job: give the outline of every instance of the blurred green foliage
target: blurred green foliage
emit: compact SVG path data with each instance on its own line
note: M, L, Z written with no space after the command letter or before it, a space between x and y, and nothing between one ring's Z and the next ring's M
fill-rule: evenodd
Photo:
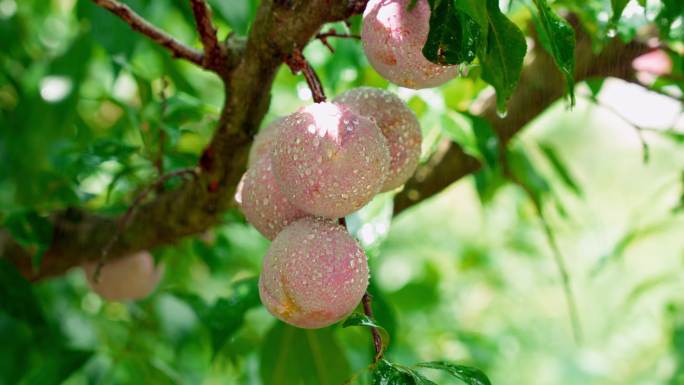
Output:
M437 89L416 91L394 88L370 68L358 41L337 38L333 55L319 42L312 42L304 53L316 69L329 96L362 84L395 90L419 116L424 134L424 159L447 137L483 162L483 170L392 220L391 195L385 194L348 219L351 231L368 250L372 274L371 291L377 323L388 332L387 358L373 376L368 369L373 353L368 327L334 327L306 332L277 322L259 305L255 279L268 244L237 212L228 212L220 225L202 235L154 250L156 259L165 265L165 276L158 290L146 300L128 303L106 302L89 290L80 268L56 279L30 286L9 263L0 262L0 384L340 384L349 379L362 383L398 378L405 383L447 384L471 370L439 362L446 360L482 368L494 384L684 384L684 310L682 290L684 133L669 126L648 135L652 156L648 165L641 162L641 146L632 126L581 98L572 112L555 105L520 136L506 153L512 172L531 190L531 197L505 177L497 140L487 122L466 112L487 86L484 79L507 75L473 63L467 74ZM75 206L107 214L122 213L138 190L155 177L161 139L165 171L194 165L211 136L224 97L220 80L169 55L87 0L0 0L0 221L22 245L36 252L36 265L51 236L45 216L52 210ZM665 43L682 52L682 1L549 0L551 9L575 11L598 50L614 33L627 42L648 24L656 23ZM178 0L129 0L126 4L180 40L199 47L188 2ZM543 42L569 36L540 1L504 2L498 26L533 33L527 26L534 17ZM535 205L542 208L567 258L585 338L580 346L573 341L559 277ZM272 105L264 124L311 101L305 81L282 67L274 84ZM258 6L257 0L210 0L221 38L229 33L246 34ZM660 92L683 89L684 59L672 52L673 77L657 79L652 87ZM607 82L594 81L577 89L598 101ZM483 27L477 1L455 6ZM561 69L568 67L565 48L548 45ZM472 384L487 384L476 375L462 377ZM491 47L506 55L516 54L507 46ZM522 35L507 34L523 50ZM417 362L446 371L416 369ZM361 22L355 17L350 28L357 33ZM682 122L681 105L672 119ZM666 105L663 96L649 105ZM641 95L642 104L657 96Z

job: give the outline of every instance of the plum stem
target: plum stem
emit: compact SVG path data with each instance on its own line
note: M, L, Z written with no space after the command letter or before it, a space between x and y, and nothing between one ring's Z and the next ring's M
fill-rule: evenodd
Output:
M375 327L370 327L373 340L375 352L376 352L373 361L374 364L378 362L382 357L383 353L382 344L382 338L377 328ZM371 303L372 297L370 293L366 292L362 298L362 302L365 315L374 321L374 318Z
M284 60L285 62L291 70L293 74L303 73L307 83L311 91L314 102L317 103L325 102L326 100L325 92L320 79L313 68L306 59L299 48L295 48L290 54L286 56Z
M370 327L375 353L373 361L373 364L377 363L382 358L383 354L383 344L381 335L376 327ZM375 321L372 309L371 300L372 302L372 296L367 290L362 298L362 302L364 314L373 321ZM338 219L338 223L342 226L346 228L346 219L343 217Z

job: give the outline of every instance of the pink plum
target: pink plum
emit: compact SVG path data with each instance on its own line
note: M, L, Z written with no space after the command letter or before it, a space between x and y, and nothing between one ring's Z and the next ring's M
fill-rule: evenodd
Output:
M280 117L275 120L262 129L254 138L248 157L248 167L255 163L256 160L264 156L270 155L272 144L276 136L278 127L280 127L281 122L284 118Z
M267 154L256 159L255 163L250 167L243 178L241 189L241 207L246 218L257 230L267 238L271 240L288 224L307 215L307 213L297 208L288 201L277 184L273 173L271 157Z
M285 322L301 328L321 328L340 321L353 311L360 301L368 285L368 273L367 257L359 246L343 227L329 219L308 217L295 222L287 227L276 237L264 259L263 266L259 281L259 291L262 302L270 313Z
M94 282L94 275L97 264L93 263L84 264L83 267L88 282L93 291L94 291L106 300L113 301L135 300L145 298L155 289L163 274L163 268L156 266L152 255L146 251L142 251L132 255L106 262L100 271L99 282Z
M364 12L363 18L362 41L365 53L370 63L379 74L391 82L404 87L418 89L436 87L457 76L457 67L434 64L426 59L421 51L427 39L429 30L430 8L427 0L418 0L413 9L407 10L411 0L370 0Z
M386 140L375 123L369 119L357 114L344 105L328 103L318 103L303 108L283 120L275 141L272 156L275 179L288 200L300 209L313 215L334 218L342 217L359 209L371 200L381 189L388 173L390 162L389 151Z
M348 91L335 98L334 102L344 104L361 115L369 118L377 124L388 143L391 161L388 174L381 191L387 191L392 190L404 184L413 174L420 158L422 137L419 123L414 113L408 108L404 102L391 92L375 88L365 87L360 87Z

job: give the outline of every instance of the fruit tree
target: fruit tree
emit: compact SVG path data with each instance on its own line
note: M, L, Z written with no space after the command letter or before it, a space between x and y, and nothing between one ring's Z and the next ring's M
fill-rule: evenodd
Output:
M684 304L679 284L684 237L682 180L684 129L684 0L0 0L0 346L0 384L369 384L640 383L681 383L684 373ZM632 246L652 236L660 237L641 249L652 259L630 258ZM637 361L628 346L640 346Z

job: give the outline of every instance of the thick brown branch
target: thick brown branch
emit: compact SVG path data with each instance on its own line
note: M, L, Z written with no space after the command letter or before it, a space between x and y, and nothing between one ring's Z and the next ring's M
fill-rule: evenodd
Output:
M199 35L203 45L204 50L203 61L202 65L207 68L210 68L218 72L223 72L227 70L225 49L220 45L217 36L217 31L212 22L212 14L207 4L204 0L190 0L191 6Z
M552 58L538 45L531 54L532 59L523 70L518 88L510 100L507 117L503 118L498 117L495 96L490 97L480 106L474 112L489 121L504 146L529 123L555 102L563 97L564 80L556 68ZM408 182L403 191L395 197L394 213L397 214L417 203L438 193L459 179L479 169L480 165L477 160L463 152L459 147L445 141L432 160L418 169L413 179ZM615 77L630 80L633 76L632 60L638 56L648 51L648 46L638 43L623 44L619 39L612 40L598 55L593 52L589 36L579 34L576 52L576 67L575 78L578 82L594 77Z
M200 66L204 66L202 53L193 48L185 45L150 23L132 10L126 5L114 0L91 0L97 5L111 12L116 15L129 25L132 29L144 35L170 51L174 57L185 59Z

